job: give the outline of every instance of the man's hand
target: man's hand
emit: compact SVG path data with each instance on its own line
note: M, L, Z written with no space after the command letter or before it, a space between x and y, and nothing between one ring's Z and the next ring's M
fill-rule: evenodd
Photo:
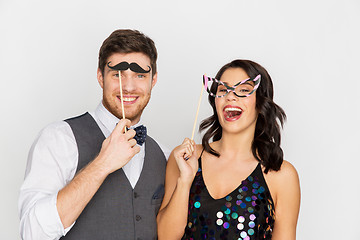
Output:
M125 127L127 126L129 127L131 122L127 119L121 119L109 137L103 142L102 147L98 156L94 161L97 161L108 170L109 174L121 168L129 162L132 157L140 151L140 147L136 145L136 140L132 138L134 137L136 133L132 128L124 132Z

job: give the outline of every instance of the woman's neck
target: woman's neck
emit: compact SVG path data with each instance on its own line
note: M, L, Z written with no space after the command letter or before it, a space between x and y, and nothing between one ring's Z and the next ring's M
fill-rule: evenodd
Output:
M240 133L233 133L223 132L222 137L219 141L215 142L214 141L214 146L219 153L220 153L222 157L229 158L227 157L246 160L247 159L254 159L254 157L252 151L252 144L254 137L254 132L246 131L248 132Z

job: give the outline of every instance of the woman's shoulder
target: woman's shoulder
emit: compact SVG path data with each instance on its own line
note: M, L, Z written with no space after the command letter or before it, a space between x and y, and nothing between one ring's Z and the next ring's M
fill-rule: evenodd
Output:
M289 162L285 160L283 160L283 162L279 170L278 171L270 170L267 175L271 176L271 177L276 179L280 181L285 180L291 178L298 178L298 174L296 168Z
M270 191L274 198L277 199L278 196L285 194L292 194L292 193L297 195L299 193L300 189L299 177L296 169L291 163L285 160L284 160L280 168L281 169L277 171L271 170L270 169L268 173L264 173L264 177L266 181ZM263 166L263 172L265 168Z

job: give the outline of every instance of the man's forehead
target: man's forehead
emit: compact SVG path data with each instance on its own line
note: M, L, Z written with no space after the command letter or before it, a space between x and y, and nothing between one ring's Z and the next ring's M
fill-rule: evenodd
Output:
M145 55L144 53L138 52L133 52L129 53L114 53L107 59L107 63L110 62L114 65L118 64L122 62L127 62L129 63L134 62L143 67L150 65L150 60L149 56Z

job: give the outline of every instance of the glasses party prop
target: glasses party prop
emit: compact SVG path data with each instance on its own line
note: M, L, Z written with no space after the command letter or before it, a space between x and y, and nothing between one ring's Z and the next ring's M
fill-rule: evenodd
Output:
M257 90L260 84L261 80L261 76L260 74L255 77L256 78L251 79L251 78L246 79L239 82L233 86L230 86L223 82L214 78L208 77L205 75L203 75L203 83L206 90L210 95L210 96L219 98L222 97L226 96L229 92L233 92L237 97L247 97L249 96ZM216 92L212 92L211 89L213 85L213 84L217 84L217 87Z

